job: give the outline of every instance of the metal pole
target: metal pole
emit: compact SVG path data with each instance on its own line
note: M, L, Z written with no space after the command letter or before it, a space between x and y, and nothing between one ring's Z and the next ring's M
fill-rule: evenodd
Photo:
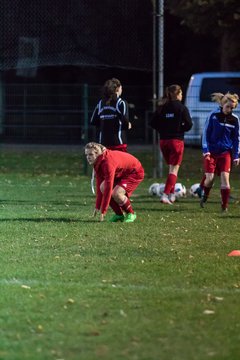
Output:
M152 81L153 89L153 98L152 107L153 113L156 109L157 91L157 79L156 70L157 58L156 43L157 45L156 36L156 0L152 0L153 8L153 22L152 20L153 28L153 66L152 71L153 77ZM156 142L157 138L157 134L156 130L153 130L153 178L157 178L157 167L158 149L158 145Z
M0 75L0 132L1 136L3 134L4 124L4 111L5 107L4 100L4 89L5 85L3 76L3 72L1 70Z
M88 103L88 84L84 84L83 85L82 104L83 109L84 125L83 137L85 145L87 142L88 144L88 110L89 112ZM88 169L88 164L84 156L84 174L87 175Z
M164 92L164 0L158 0L158 20L157 24L158 32L158 64L157 69L158 89L158 98L162 97ZM162 154L159 149L158 154L159 154L158 159L158 173L159 177L163 177L163 159ZM158 139L159 141L159 137L158 135Z
M164 0L158 0L158 77L158 97L162 97L164 92L164 64Z
M27 127L26 120L27 104L27 97L28 93L27 88L27 84L25 80L24 84L23 93L23 140L25 141L27 137Z

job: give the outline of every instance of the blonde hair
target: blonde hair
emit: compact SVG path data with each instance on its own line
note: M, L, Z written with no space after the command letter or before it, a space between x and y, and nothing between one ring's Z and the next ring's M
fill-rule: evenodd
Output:
M235 108L236 108L238 104L239 96L236 94L232 94L228 92L229 93L224 94L220 93L212 93L211 96L211 100L218 103L222 106L228 102L230 102L229 101L233 103Z
M85 145L85 150L93 150L97 155L101 155L106 149L106 147L101 144L93 142L89 142L89 143Z

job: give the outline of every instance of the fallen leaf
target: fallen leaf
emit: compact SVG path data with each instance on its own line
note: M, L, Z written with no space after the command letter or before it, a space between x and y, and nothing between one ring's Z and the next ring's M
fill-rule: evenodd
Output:
M44 331L43 330L43 326L39 324L37 327L37 331L40 332Z
M120 315L124 317L127 317L127 315L124 311L124 310L121 309L120 311Z
M215 311L206 309L206 310L203 311L203 314L210 315L215 313Z
M26 285L21 285L21 288L26 289L31 289L31 287Z
M69 304L71 304L75 303L74 299L70 298L67 300L68 305Z

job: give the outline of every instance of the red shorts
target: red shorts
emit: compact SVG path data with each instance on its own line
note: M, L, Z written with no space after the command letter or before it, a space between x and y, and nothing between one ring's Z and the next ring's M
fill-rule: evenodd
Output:
M137 170L135 170L125 178L123 177L119 179L116 179L115 183L114 181L114 186L118 185L119 186L125 189L126 193L126 194L129 198L133 192L143 180L144 178L144 170L142 167Z
M204 168L206 173L215 173L219 176L221 173L222 172L230 172L231 168L231 155L229 152L227 152L217 155L215 155L211 154L209 160L205 158L204 159Z
M181 163L183 158L184 146L184 142L183 140L175 139L171 139L167 140L160 140L160 148L162 152L163 156L165 160L168 165L181 165Z

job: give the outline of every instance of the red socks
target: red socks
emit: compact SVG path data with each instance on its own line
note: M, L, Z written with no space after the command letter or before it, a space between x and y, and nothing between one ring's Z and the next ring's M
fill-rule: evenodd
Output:
M126 197L126 199L123 203L119 205L112 197L110 201L110 206L115 213L115 214L119 215L123 215L123 211L125 211L127 213L134 213L130 200Z
M210 192L212 187L207 187L205 186L203 187L204 191L204 195L208 198Z
M230 188L221 188L221 192L222 204L222 209L226 209L228 206L229 199L230 193Z
M165 186L164 193L168 195L170 194L168 193L174 193L174 190L177 179L177 176L174 174L170 173L167 178L167 180Z
M127 213L134 213L130 200L126 197L125 201L121 204L119 204L119 205L123 211L125 211Z
M123 213L121 207L117 204L113 198L111 198L110 202L110 206L117 216L118 215L123 215Z

